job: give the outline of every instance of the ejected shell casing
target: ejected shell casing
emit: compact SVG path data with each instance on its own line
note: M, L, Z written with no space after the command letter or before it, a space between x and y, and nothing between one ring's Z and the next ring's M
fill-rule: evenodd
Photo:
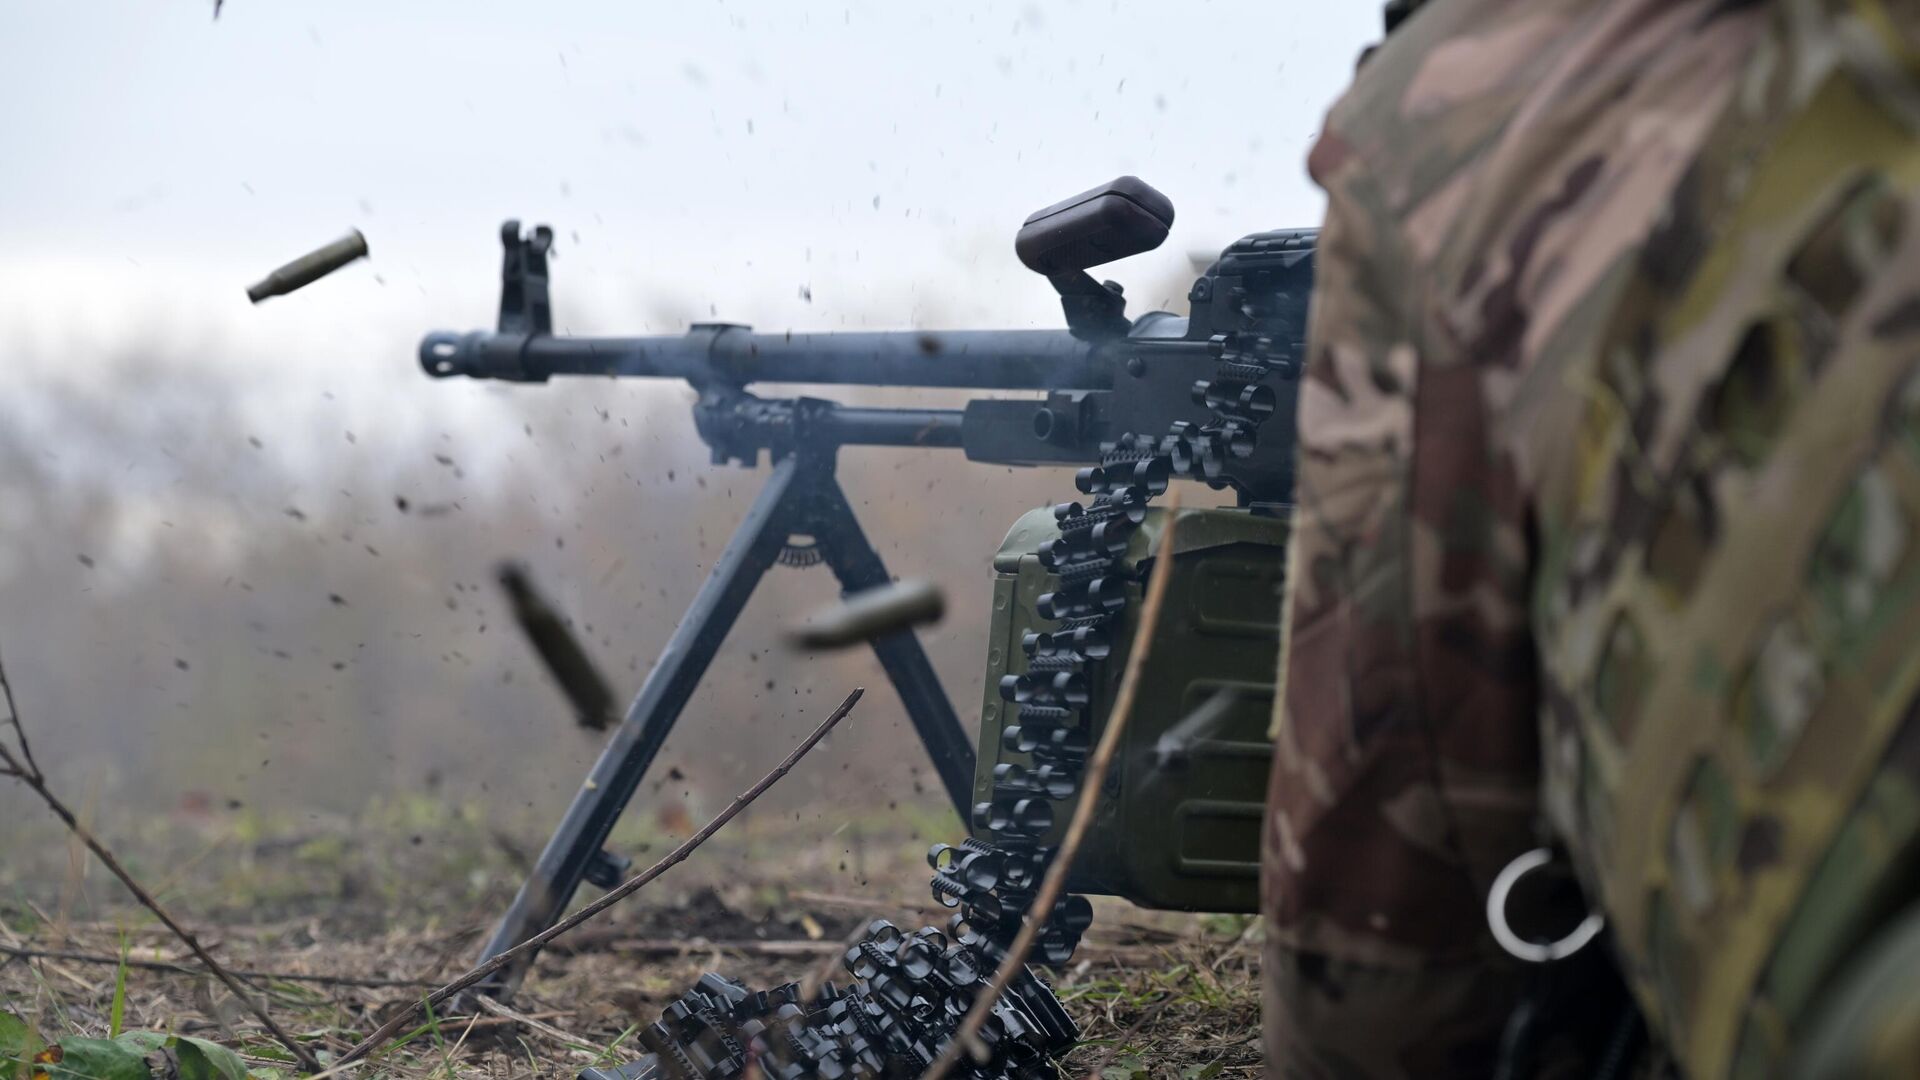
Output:
M554 604L536 587L524 565L508 561L497 568L497 578L509 598L515 620L574 709L581 726L602 731L613 723L615 702L613 690Z
M944 613L944 594L929 581L909 580L868 589L847 597L839 604L816 613L809 621L791 629L789 636L795 646L819 649L839 648L882 637L938 620Z
M367 242L359 230L355 229L345 236L296 259L274 270L264 279L248 288L249 299L256 304L269 297L291 293L369 254Z

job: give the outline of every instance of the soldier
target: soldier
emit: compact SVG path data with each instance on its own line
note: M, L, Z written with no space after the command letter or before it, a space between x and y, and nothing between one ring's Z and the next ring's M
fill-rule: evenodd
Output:
M1610 1006L1565 993L1565 963L1528 969L1488 934L1486 900L1503 866L1545 841L1559 843L1608 930L1585 954L1615 960L1661 1052L1683 1075L1920 1075L1920 513L1920 4L1909 0L1432 0L1368 58L1311 154L1310 171L1328 192L1303 394L1287 652L1266 838L1267 1052L1275 1076L1488 1076L1534 1047L1542 1071L1608 1069L1572 1035L1626 1040Z

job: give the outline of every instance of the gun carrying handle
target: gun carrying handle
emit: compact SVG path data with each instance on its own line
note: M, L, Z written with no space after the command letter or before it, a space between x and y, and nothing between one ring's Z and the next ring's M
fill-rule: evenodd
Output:
M1126 337L1132 325L1124 314L1125 302L1123 289L1117 282L1097 280L1083 270L1073 270L1051 275L1047 279L1060 296L1063 310L1071 334L1077 339L1088 342L1115 340Z

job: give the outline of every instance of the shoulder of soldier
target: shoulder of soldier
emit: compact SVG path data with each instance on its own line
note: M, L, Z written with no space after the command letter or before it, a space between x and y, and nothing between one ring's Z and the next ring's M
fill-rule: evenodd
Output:
M1469 169L1526 101L1552 57L1575 37L1569 31L1604 5L1574 0L1430 0L1412 5L1382 44L1367 54L1350 89L1334 105L1308 163L1316 179L1333 193L1362 184L1376 188L1383 210L1402 218L1414 215L1452 179Z

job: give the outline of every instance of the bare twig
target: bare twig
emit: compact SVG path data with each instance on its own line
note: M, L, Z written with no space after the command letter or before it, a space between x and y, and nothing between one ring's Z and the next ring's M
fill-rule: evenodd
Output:
M989 986L974 1001L958 1030L920 1080L944 1080L962 1053L979 1044L978 1034L994 1005L1024 968L1025 960L1063 890L1068 871L1090 823L1107 772L1133 707L1140 679L1151 646L1170 579L1179 500L1177 491L1169 493L1164 529L1159 540L1161 555L1156 559L1148 581L1140 617L1115 699L1100 739L1080 781L1080 794L1073 816L1028 911L1028 915Z
M8 767L11 775L34 791L42 800L129 891L141 905L149 910L182 941L206 969L223 983L262 1023L271 1034L310 1072L321 1067L310 1051L281 1027L238 979L214 959L193 933L181 925L121 864L113 854L88 829L81 825L70 808L51 791L42 772L30 756L21 720L12 703L12 690L0 669L0 685L4 685L11 715L11 723L20 739L22 758L18 758L4 744L0 744L0 763Z
M44 779L42 774L33 756L29 741L20 718L10 681L4 669L4 663L0 661L0 692L4 692L10 726L14 729L15 735L21 751L21 760L15 760L9 755L6 761L8 768L6 774L21 779Z
M125 965L129 967L175 974L202 975L200 969L167 961L124 958L116 955L56 950L43 950L0 944L0 954L32 959L46 959L111 966ZM422 988L435 985L427 980L331 975L229 968L230 973L242 979L295 982L366 987L403 987Z
M404 1009L335 1061L328 1074L361 1058L394 1036L424 1007L436 1005L544 945L634 893L689 856L697 848L791 770L793 766L838 724L864 694L864 688L856 688L818 727L796 746L778 766L736 798L709 822L661 860L543 932L477 966Z
M472 1000L481 1009L496 1016L514 1021L566 1048L592 1056L592 1051L586 1050L587 1040L568 1033L533 1017L519 1012L489 997L478 996Z

